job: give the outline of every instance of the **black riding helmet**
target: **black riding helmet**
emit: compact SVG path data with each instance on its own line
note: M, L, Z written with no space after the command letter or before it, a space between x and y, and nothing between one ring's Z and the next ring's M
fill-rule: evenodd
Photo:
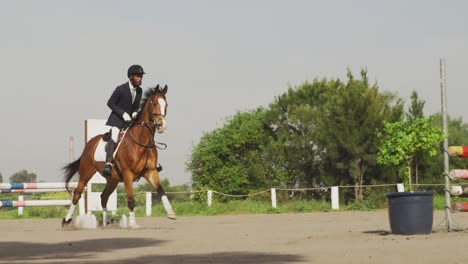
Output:
M141 75L145 74L144 70L143 69L140 65L133 65L129 67L127 75L128 77L129 78L134 75Z

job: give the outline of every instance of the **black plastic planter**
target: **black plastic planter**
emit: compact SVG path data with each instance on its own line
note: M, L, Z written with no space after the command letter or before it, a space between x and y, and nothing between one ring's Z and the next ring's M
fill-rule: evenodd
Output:
M434 191L419 191L415 192L401 192L387 193L386 196L388 200L388 208L391 231L393 234L404 235L429 234L432 232L433 218L433 201Z

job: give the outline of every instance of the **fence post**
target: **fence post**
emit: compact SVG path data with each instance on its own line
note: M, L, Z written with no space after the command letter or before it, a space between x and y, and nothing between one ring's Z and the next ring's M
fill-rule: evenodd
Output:
M23 214L24 207L18 207L18 216L22 216ZM22 195L18 196L18 201L24 201L24 197L25 196Z
M334 210L338 210L339 208L339 191L338 186L334 186L332 187L331 188L331 201L332 209Z
M272 208L277 208L276 197L276 190L275 188L271 188L271 196Z
M152 193L150 192L146 192L146 216L151 216L152 212Z
M404 192L404 187L403 183L398 183L397 186L397 192Z
M212 190L208 190L207 195L207 199L208 207L210 207L212 203Z

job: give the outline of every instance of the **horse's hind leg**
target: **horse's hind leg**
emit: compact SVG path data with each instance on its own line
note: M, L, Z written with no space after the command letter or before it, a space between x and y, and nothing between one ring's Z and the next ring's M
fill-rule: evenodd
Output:
M80 165L79 176L79 178L77 187L74 191L72 199L72 203L66 216L63 220L62 222L62 226L70 224L77 204L80 198L82 193L88 182L96 172L95 168L92 166L84 166L82 162Z
M172 208L172 207L164 191L164 190L160 184L159 179L159 173L155 170L149 170L145 175L146 180L151 183L161 197L164 209L165 209L167 217L171 219L176 219L176 215Z
M105 188L101 194L101 206L103 210L103 226L106 226L108 222L107 211L107 204L109 197L116 188L119 182L116 180L110 177L108 177L107 183L105 187Z

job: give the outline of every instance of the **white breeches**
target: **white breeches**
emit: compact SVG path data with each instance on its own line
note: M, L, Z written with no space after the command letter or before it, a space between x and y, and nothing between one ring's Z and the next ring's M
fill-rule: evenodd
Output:
M111 137L114 142L117 142L118 136L120 131L119 128L115 127L111 127Z

